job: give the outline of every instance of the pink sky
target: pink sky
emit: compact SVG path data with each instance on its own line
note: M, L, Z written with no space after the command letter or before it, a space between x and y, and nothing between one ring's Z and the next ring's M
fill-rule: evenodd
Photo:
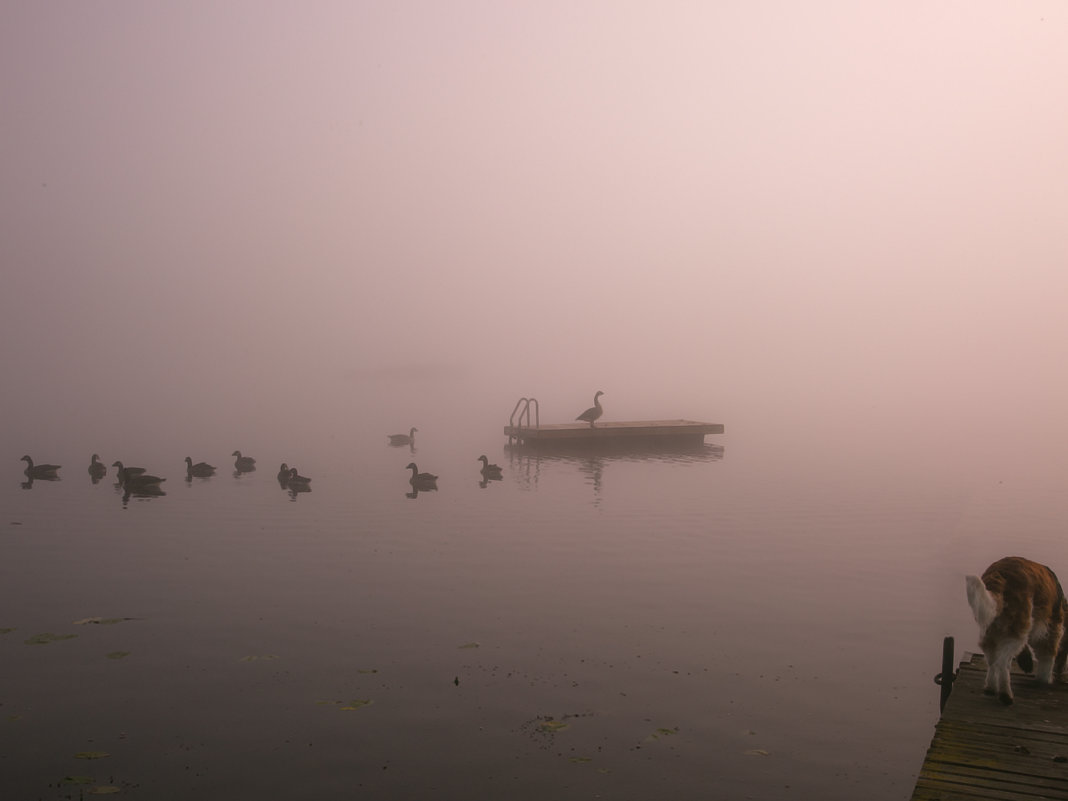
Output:
M6 275L1 311L5 409L54 411L55 397L76 391L85 403L107 405L119 390L157 403L186 402L191 387L214 387L222 397L284 388L279 366L314 387L388 366L442 364L492 376L509 398L533 391L585 397L602 387L622 413L678 396L738 408L781 401L839 408L1058 419L1066 405L1068 257L1068 12L1063 4L782 2L8 3L0 12L0 234Z

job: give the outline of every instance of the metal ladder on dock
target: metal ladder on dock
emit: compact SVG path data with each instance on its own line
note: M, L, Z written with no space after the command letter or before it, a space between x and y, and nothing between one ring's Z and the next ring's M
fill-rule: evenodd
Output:
M540 428L540 411L538 402L536 398L521 397L515 405L509 419L509 426L512 432L525 428ZM512 433L509 436L509 446L520 438ZM531 406L533 406L534 414L534 424L531 426Z

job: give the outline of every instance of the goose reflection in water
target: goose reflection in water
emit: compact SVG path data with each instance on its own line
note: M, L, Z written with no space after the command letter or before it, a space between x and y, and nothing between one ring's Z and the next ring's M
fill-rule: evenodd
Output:
M131 498L146 500L165 496L166 493L158 482L154 483L139 483L128 480L124 486L124 491L122 497L122 507L126 509Z

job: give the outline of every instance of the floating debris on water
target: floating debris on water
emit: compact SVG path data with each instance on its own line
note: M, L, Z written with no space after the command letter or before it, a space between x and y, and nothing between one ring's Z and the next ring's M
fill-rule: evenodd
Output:
M663 737L675 735L679 732L679 727L670 728L660 727L655 730L655 731L645 738L645 742L649 742L656 741Z
M73 622L74 625L85 625L89 624L106 625L111 625L126 621L138 619L133 617L117 617L113 618L87 617Z
M130 652L126 651L114 651L105 655L109 659L116 660L125 658L125 657L130 655Z
M75 754L74 757L78 759L92 760L110 757L111 753L104 751L83 751Z
M44 645L53 642L73 639L79 635L73 634L56 634L48 632L36 635L23 642L28 645Z
M315 701L316 705L331 705L338 706L341 711L354 711L373 704L375 702L371 699L356 699L348 701L326 700L319 700Z

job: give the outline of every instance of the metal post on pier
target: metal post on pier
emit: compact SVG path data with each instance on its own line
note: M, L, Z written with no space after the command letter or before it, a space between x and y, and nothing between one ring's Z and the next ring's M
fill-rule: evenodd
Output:
M933 680L940 686L940 713L943 711L952 690L952 685L955 678L954 667L954 637L946 636L943 641L942 670Z

